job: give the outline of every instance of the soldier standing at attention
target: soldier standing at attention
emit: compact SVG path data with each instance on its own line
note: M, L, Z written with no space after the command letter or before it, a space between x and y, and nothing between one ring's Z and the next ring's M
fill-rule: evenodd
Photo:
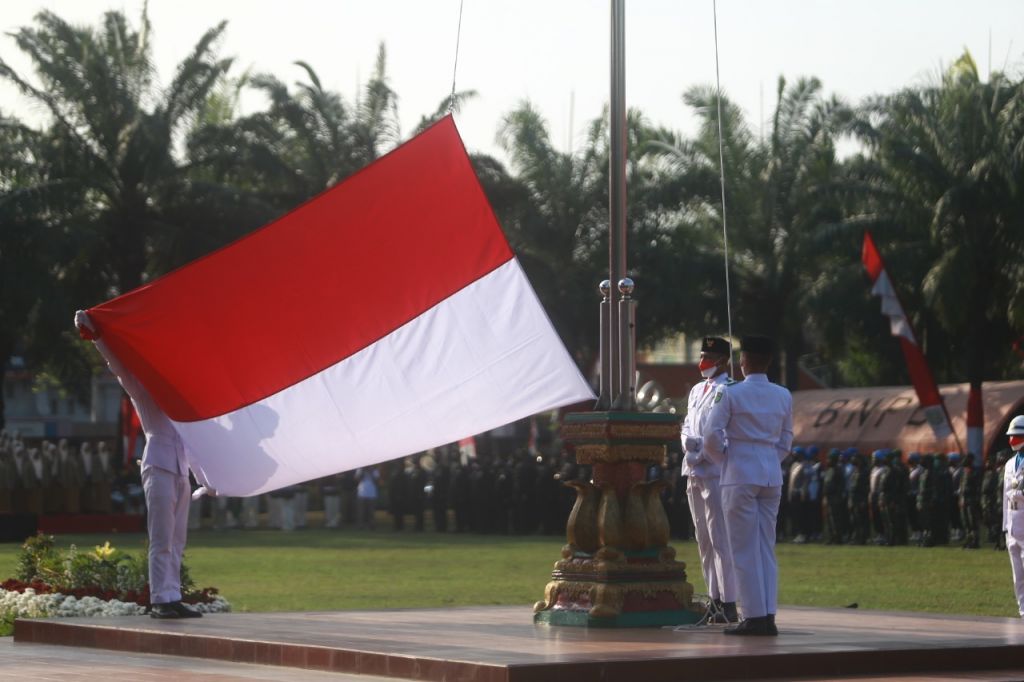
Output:
M823 495L825 511L825 538L826 544L842 544L846 526L847 501L846 496L846 484L843 467L840 463L840 451L834 448L827 455L827 467L823 474Z
M883 479L889 470L885 460L886 451L882 449L874 450L872 455L873 465L870 476L869 500L872 523L872 527L875 534L874 539L875 544L885 544L885 530L883 508L881 503L882 485Z
M922 530L920 519L917 509L917 499L920 487L920 480L923 470L921 463L921 454L915 451L910 453L907 460L911 467L908 474L908 502L907 506L908 514L908 522L910 527L911 533L909 540L916 543L920 541Z
M792 397L787 389L769 382L766 373L772 358L772 342L764 337L746 337L741 342L740 367L745 377L744 381L717 391L706 427L703 444L706 457L722 466L722 497L729 542L732 550L744 620L737 626L725 630L726 634L741 635L776 636L778 632L775 622L777 602L777 564L774 551L777 516L781 497L782 475L780 464L790 451L793 435Z
M703 450L703 437L706 423L717 394L723 387L734 383L727 374L731 353L731 345L725 339L717 337L705 337L700 356L699 369L705 380L693 386L688 396L688 410L681 428L681 435L685 453L681 474L688 477L687 495L693 520L703 575L711 598L720 612L718 622L737 622L736 589L732 556L728 541L722 507L720 486L721 468L719 464L708 459Z
M1005 449L990 455L987 460L985 476L983 480L983 514L987 514L985 522L988 532L988 541L994 543L993 550L1005 550L1005 539L1002 529L1002 504L1005 464L1014 454L1012 450Z
M1006 544L1010 557L1016 599L1018 604L1019 613L1024 619L1024 489L1024 423L1024 415L1015 417L1010 423L1007 434L1013 455L1006 463L1004 471L1003 500L1003 520L1002 527L1006 534Z
M964 541L962 547L966 549L976 549L980 548L981 524L981 491L982 475L981 471L976 465L976 458L974 454L968 453L965 458L958 496L959 500L961 521L964 531Z

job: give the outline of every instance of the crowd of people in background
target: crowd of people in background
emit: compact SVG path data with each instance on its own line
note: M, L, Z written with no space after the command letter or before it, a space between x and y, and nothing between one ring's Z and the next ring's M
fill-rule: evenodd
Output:
M372 530L378 527L378 516L387 516L394 530L497 534L563 534L576 494L565 482L590 479L591 471L551 440L545 452L520 447L503 454L497 447L468 458L453 444L416 456L347 472L251 498L202 498L192 503L190 528L272 528L291 530L315 526ZM956 543L970 550L986 542L1001 550L1005 539L1001 530L1003 471L1009 450L990 455L983 463L973 455L878 450L865 454L854 448L824 452L813 446L795 448L783 464L784 484L777 531L778 541L801 543L901 545L916 544L926 547ZM73 445L67 440L28 442L16 434L0 432L0 513L73 514L145 513L137 466L121 467L109 442L84 440ZM693 531L679 449L671 446L663 466L651 466L647 478L663 478L669 483L662 494L674 539L690 539Z
M63 513L74 514L84 513L109 514L117 511L140 514L144 507L142 490L137 472L133 476L119 462L108 442L84 440L73 445L65 438L56 443L46 440L26 442L19 434L0 430L0 513L55 514Z
M905 456L900 450L875 450L870 456L854 448L830 450L823 458L816 446L796 447L783 466L786 473L778 537L790 537L796 543L821 541L830 544L922 545L926 547L959 543L964 549L978 549L982 542L992 542L995 549L1003 549L1002 506L1004 465L1012 453L1008 449L991 455L983 462L974 454L911 452Z

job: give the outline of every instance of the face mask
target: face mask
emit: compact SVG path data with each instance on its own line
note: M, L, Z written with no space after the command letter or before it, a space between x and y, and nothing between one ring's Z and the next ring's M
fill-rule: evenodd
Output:
M703 377L708 378L712 377L717 372L717 363L711 359L704 358L699 361L698 367L700 372Z
M1016 451L1020 451L1024 445L1024 436L1009 436L1009 444L1012 449Z

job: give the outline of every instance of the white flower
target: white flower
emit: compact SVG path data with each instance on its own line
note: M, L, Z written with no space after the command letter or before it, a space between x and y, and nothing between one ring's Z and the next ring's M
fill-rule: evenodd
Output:
M0 613L13 612L15 617L26 618L98 616L108 617L130 615L144 615L145 607L132 603L115 600L107 601L89 596L78 599L72 595L54 594L37 595L32 588L28 588L22 593L0 589Z
M0 613L14 612L15 617L25 618L94 616L109 617L145 614L146 608L137 604L115 600L105 601L90 595L79 599L73 596L54 593L48 594L36 594L34 589L28 588L23 592L0 590ZM220 595L215 595L212 602L195 605L198 610L204 613L230 612L230 603Z

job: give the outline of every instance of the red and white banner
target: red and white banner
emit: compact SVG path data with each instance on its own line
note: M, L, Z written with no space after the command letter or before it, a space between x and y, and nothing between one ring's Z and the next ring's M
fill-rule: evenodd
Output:
M967 452L976 456L975 465L982 466L984 459L984 412L981 386L970 386L967 407Z
M139 379L174 424L189 450L190 464L221 495L246 496L424 450L593 395L554 330L512 252L480 186L451 117L447 117L411 141L269 225L174 272L87 311L111 351Z
M936 384L914 333L911 323L900 302L885 267L884 262L869 231L865 231L862 252L862 262L873 284L871 293L881 298L883 314L889 318L891 334L899 339L912 383L924 413L937 439L947 438L953 434L947 414Z

